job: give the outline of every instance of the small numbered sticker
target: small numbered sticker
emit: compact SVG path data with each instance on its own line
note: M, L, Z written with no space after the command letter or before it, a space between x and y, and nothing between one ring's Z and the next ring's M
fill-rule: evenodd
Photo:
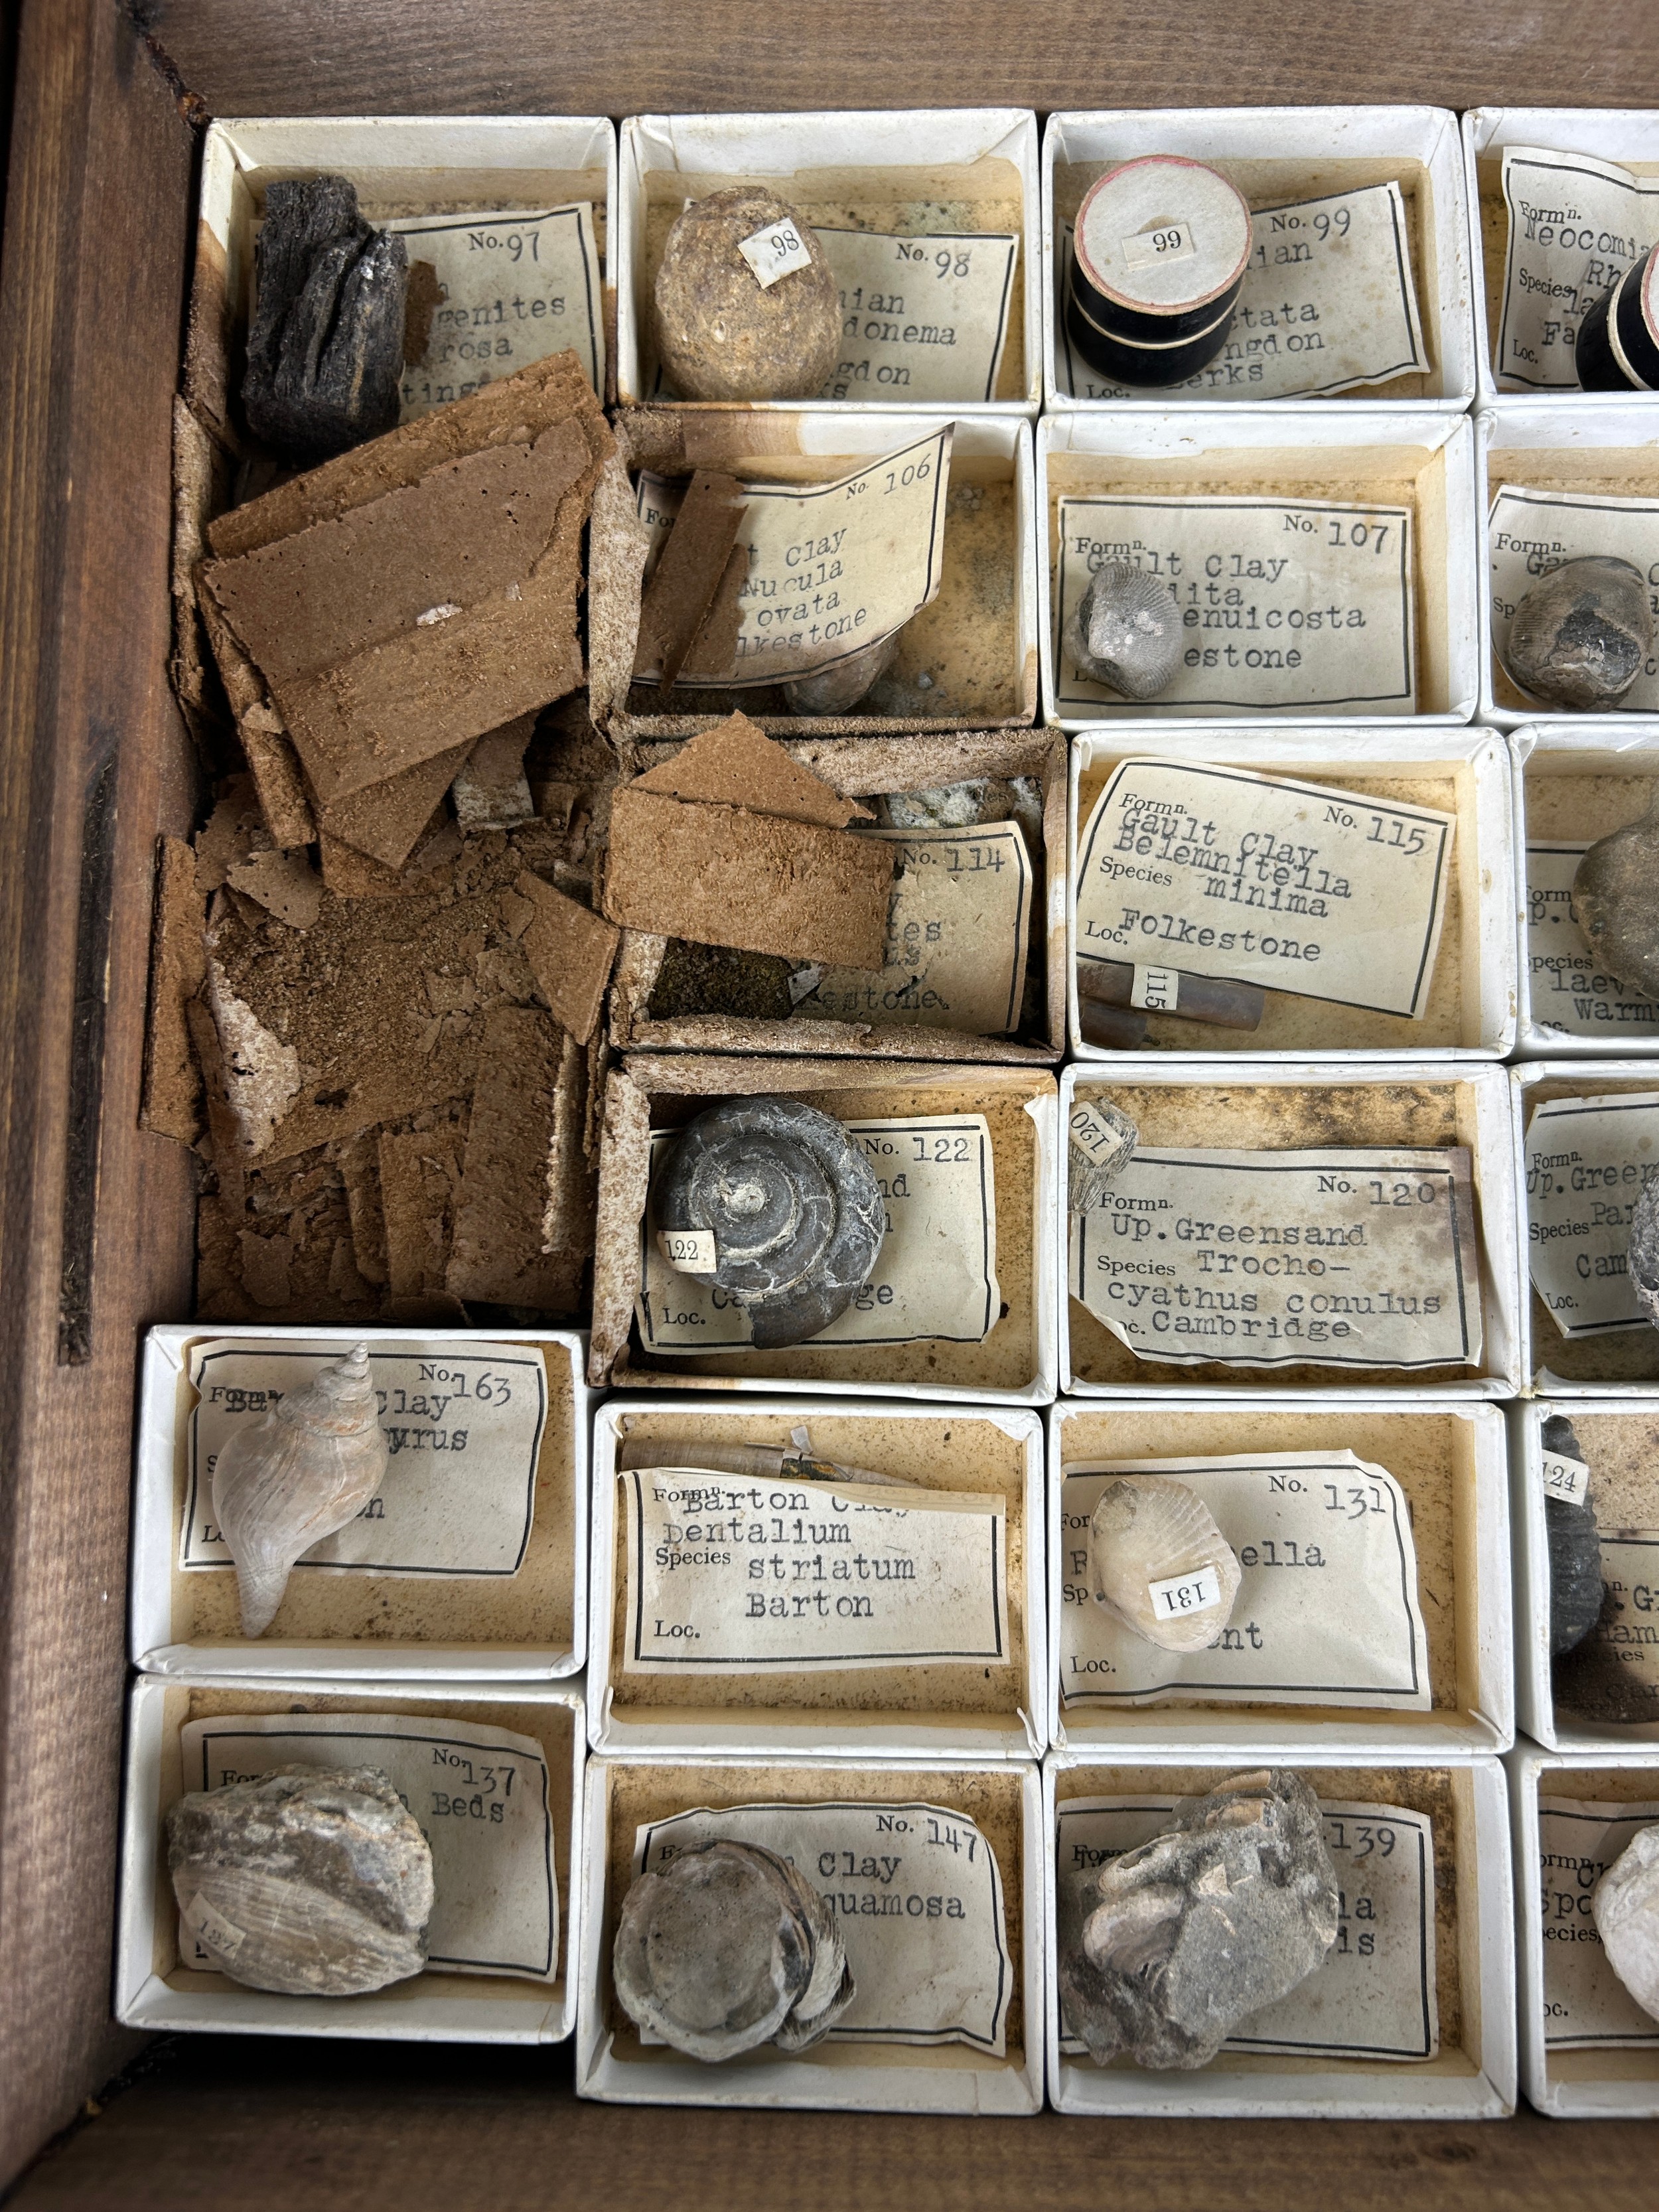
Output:
M1198 252L1192 230L1186 223L1166 223L1121 240L1121 249L1125 265L1133 271L1189 258Z
M199 1891L184 1909L180 1916L186 1928L210 1951L227 1958L234 1958L246 1940L246 1933L217 1912Z
M1172 1619L1200 1613L1219 1606L1222 1595L1218 1573L1213 1566L1207 1566L1193 1574L1150 1582L1147 1586L1156 1617Z
M1178 971L1137 965L1133 969L1130 1004L1134 1008L1151 1012L1176 1012L1177 1005L1180 977Z
M715 1235L709 1230L659 1231L657 1243L663 1257L678 1272L693 1275L711 1275L716 1273L719 1264Z
M1583 1504L1587 1492L1589 1471L1587 1464L1580 1460L1544 1450L1540 1455L1541 1482L1546 1496L1577 1504Z
M748 264L762 289L767 289L783 276L810 264L811 255L793 222L786 220L763 228L739 243L738 250Z

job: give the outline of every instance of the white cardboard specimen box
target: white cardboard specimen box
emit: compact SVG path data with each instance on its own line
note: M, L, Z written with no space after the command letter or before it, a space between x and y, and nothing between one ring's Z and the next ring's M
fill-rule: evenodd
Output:
M1493 1756L1410 1762L1393 1752L1322 1750L1316 1767L1264 1731L1218 1764L1196 1765L1188 1752L1146 1748L1120 1759L1099 1751L1051 1750L1044 1761L1049 2100L1060 2112L1123 2118L1468 2119L1508 2117L1516 2101L1515 1982L1509 1823L1503 1766ZM1197 2070L1147 2070L1123 2056L1101 2069L1064 2032L1056 1966L1063 1923L1071 1921L1080 1874L1159 1832L1158 1814L1180 1799L1206 1793L1238 1772L1290 1765L1319 1796L1342 1899L1336 1944L1316 1974L1279 2004L1239 2024L1239 2039Z
M1519 1358L1513 1108L1503 1066L1352 1056L1342 1066L1122 1054L1114 1064L1073 1064L1060 1077L1061 1143L1077 1106L1112 1100L1138 1124L1142 1153L1178 1153L1185 1166L1146 1161L1146 1175L1186 1178L1169 1193L1171 1221L1160 1231L1161 1197L1125 1189L1085 1215L1072 1215L1062 1177L1055 1240L1060 1260L1061 1392L1084 1397L1192 1398L1218 1392L1391 1393L1499 1400L1516 1390ZM1237 1235L1230 1222L1208 1221L1194 1168L1201 1169L1218 1204L1234 1153L1249 1154L1294 1193L1267 1230ZM1414 1155L1441 1155L1433 1182L1413 1181L1413 1192L1444 1188L1449 1204L1437 1238L1425 1242L1397 1188ZM1378 1186L1343 1175L1345 1152L1369 1161ZM1430 1327L1428 1339L1395 1336L1395 1320L1418 1317ZM1404 1364L1376 1365L1366 1340L1375 1329L1383 1352ZM1436 1285L1405 1287L1433 1254ZM1097 1292L1094 1307L1072 1292L1081 1269ZM1136 1337L1180 1356L1152 1358L1131 1348ZM1327 1280L1335 1248L1346 1248L1338 1289ZM1259 1338L1272 1359L1243 1362Z
M1268 1734L1287 1757L1359 1754L1424 1759L1504 1751L1514 1738L1508 1475L1503 1413L1493 1406L1447 1401L1407 1404L1355 1391L1339 1400L1284 1397L1059 1401L1048 1413L1050 1681L1046 1726L1051 1743L1076 1755L1181 1751L1194 1759L1233 1758ZM1084 1477L1073 1505L1066 1490L1071 1470L1157 1462L1174 1480L1203 1481L1182 1462L1233 1459L1241 1466L1224 1478L1229 1536L1244 1573L1227 1627L1211 1650L1174 1656L1094 1629ZM1136 1680L1193 1685L1140 1703L1122 1693L1125 1656L1143 1661ZM1334 1574L1368 1532L1363 1589ZM1316 1692L1324 1685L1372 1689L1369 1705Z
M1480 691L1473 428L1460 414L1335 401L1286 410L1268 405L1073 412L1048 416L1037 425L1038 610L1045 714L1071 732L1115 725L1143 748L1150 732L1197 719L1213 723L1272 719L1310 726L1382 716L1471 719ZM1165 691L1148 702L1126 700L1079 674L1060 638L1097 568L1120 560L1167 580L1182 613L1182 659Z
M1529 2103L1549 2117L1565 2118L1659 2118L1659 2024L1642 2011L1613 1972L1595 1929L1591 1906L1595 1883L1641 1828L1659 1820L1659 1747L1541 1749L1522 1739L1507 1758L1514 1843L1521 2082Z
M572 2033L585 1888L580 1862L586 1736L580 1685L501 1685L492 1698L453 1685L394 1686L343 1677L328 1685L217 1676L182 1682L142 1677L131 1689L128 1719L114 2009L123 2025L146 2029L416 2041L552 2043ZM435 1897L426 1972L377 1991L353 1997L301 1997L253 1990L216 1970L182 1922L167 1866L165 1815L183 1794L290 1764L325 1766L378 1765L389 1773L433 1846Z
M1498 658L1513 608L1536 581L1565 560L1601 554L1627 560L1649 580L1650 605L1659 600L1659 415L1651 395L1629 394L1504 402L1486 408L1475 421L1476 517L1479 537L1480 718L1505 729L1549 720L1553 710L1521 691ZM1659 712L1659 653L1653 653L1616 709L1559 716L1571 726L1609 744Z
M1045 408L1107 410L1279 396L1316 398L1346 386L1351 398L1376 404L1467 406L1475 392L1471 252L1457 118L1443 108L1343 106L1073 112L1051 115L1043 137L1043 297ZM1158 154L1187 157L1216 168L1238 185L1255 211L1254 253L1228 344L1212 370L1169 392L1139 390L1097 397L1104 381L1072 356L1064 325L1068 233L1082 194L1095 177L1120 162ZM1371 280L1351 305L1347 238L1361 219L1376 232ZM1415 345L1405 297L1408 284L1419 311Z
M617 256L617 395L624 406L661 398L653 291L668 230L686 202L740 184L765 185L802 212L817 231L842 295L843 357L828 388L814 400L751 403L776 409L937 400L964 412L998 404L1036 414L1041 396L1040 219L1036 123L1031 111L1014 107L856 112L638 116L623 123ZM678 404L717 406L730 403L679 400Z
M593 1747L696 1759L772 1750L789 1757L831 1751L882 1759L956 1755L1022 1759L1041 1752L1048 1668L1042 1417L1036 1410L879 1401L862 1409L846 1400L611 1397L595 1413L588 1700ZM811 1458L849 1469L851 1499L791 1479L690 1481L623 1466L673 1449L676 1467L700 1468L699 1446L799 1449L804 1436ZM865 1484L866 1470L902 1486L910 1519L902 1529ZM936 1493L956 1493L962 1503L949 1514L926 1511ZM725 1631L724 1668L703 1657L716 1631ZM1000 1528L969 1504L995 1506ZM933 1655L942 1629L949 1656Z
M1465 112L1462 126L1474 249L1477 403L1483 412L1545 398L1565 429L1574 413L1593 410L1606 396L1583 393L1577 385L1571 341L1583 313L1633 257L1633 247L1659 237L1659 226L1640 221L1651 199L1636 200L1603 173L1610 166L1651 192L1659 173L1659 118L1651 110L1479 107ZM1510 217L1502 176L1506 152L1522 149L1544 157L1511 179L1527 252L1518 254L1510 279Z
M131 1656L143 1670L172 1677L319 1678L489 1682L555 1679L578 1672L586 1655L589 1391L584 1379L586 1337L574 1333L199 1324L159 1326L146 1339L139 1416L130 1618ZM292 1387L281 1368L297 1367L307 1380L322 1359L337 1359L365 1341L384 1400L388 1473L363 1516L295 1570L272 1629L252 1641L241 1636L233 1568L212 1522L211 1461L231 1422L258 1418L247 1387Z
M1083 1038L1076 988L1082 853L1094 810L1117 765L1129 759L1155 759L1295 781L1455 817L1449 852L1413 913L1437 947L1414 1016L1378 1010L1361 980L1343 1001L1269 988L1260 1026L1247 1031L1155 1013L1149 1033L1151 1046L1165 1052L1310 1061L1394 1051L1417 1058L1502 1057L1515 1043L1516 957L1510 923L1516 868L1509 749L1491 733L1456 723L1367 722L1340 730L1275 724L1270 730L1168 723L1154 735L1091 730L1072 739L1067 969L1070 1051L1084 1062L1118 1057ZM1123 916L1133 912L1140 941L1117 957L1203 972L1203 950L1192 922L1206 919L1214 877L1205 875L1198 914L1161 916L1137 854L1114 863L1109 842L1101 858L1133 872L1121 883ZM1319 915L1325 902L1276 886L1270 874L1245 896L1293 902L1281 921L1276 910L1262 914L1264 926L1281 928L1280 951L1309 935L1302 914ZM1357 817L1330 830L1328 805L1313 802L1313 824L1364 857L1374 828L1378 851L1394 819ZM1388 908L1386 884L1378 875L1379 914ZM1286 966L1285 975L1312 975L1305 966ZM1190 940L1197 949L1183 958L1178 945Z
M588 1767L583 1948L574 2052L578 2094L613 2102L1015 2116L1041 2110L1045 1986L1041 1770L1034 1761L987 1763L940 1755L872 1766L844 1756L790 1759L762 1754L716 1761L597 1755ZM705 2063L641 2035L615 1996L611 1963L621 1901L642 1858L654 1869L671 1850L717 1835L746 1835L785 1852L830 1900L860 1994L842 2027L805 2051L787 2057L769 2045L720 2063Z

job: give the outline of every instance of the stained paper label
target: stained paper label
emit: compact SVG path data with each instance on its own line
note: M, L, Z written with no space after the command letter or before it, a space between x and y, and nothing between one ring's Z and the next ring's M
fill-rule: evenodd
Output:
M1400 187L1391 182L1253 212L1253 247L1226 343L1216 359L1182 383L1158 390L1174 404L1184 395L1253 400L1334 392L1429 369L1411 263L1407 211ZM1060 390L1077 398L1112 399L1147 393L1099 375L1074 349L1065 324L1073 228L1065 224L1056 261L1060 272L1056 377Z
M1650 1037L1659 1034L1659 1005L1601 969L1571 914L1570 896L1573 878L1589 842L1529 843L1526 849L1527 887L1527 948L1532 1017L1534 1025L1559 1036L1595 1037L1615 1049L1620 1036Z
M1000 1293L995 1273L995 1194L989 1124L982 1115L962 1115L847 1122L882 1186L889 1223L872 1279L830 1326L810 1340L816 1346L897 1344L924 1338L978 1343L1000 1317ZM642 1288L635 1310L644 1343L652 1352L696 1352L747 1346L751 1341L748 1316L727 1291L669 1268L656 1247L650 1207L641 1230ZM653 1186L660 1164L678 1133L663 1130L652 1133Z
M821 228L816 232L839 287L842 319L842 359L817 397L824 400L897 401L910 404L994 400L1006 334L1019 240L1011 234L976 234L903 236Z
M1626 1529L1601 1534L1601 1567L1607 1602L1585 1643L1601 1644L1617 1663L1626 1681L1659 1698L1659 1530Z
M1569 560L1603 555L1626 561L1647 581L1650 605L1659 616L1659 501L1600 494L1573 494L1505 484L1492 498L1489 524L1492 642L1500 663L1506 649L1510 623L1520 599L1544 576ZM1632 685L1608 712L1647 714L1659 713L1659 650L1650 650Z
M553 1822L545 1753L533 1739L496 1728L392 1714L301 1713L226 1717L186 1723L179 1738L185 1789L213 1790L293 1764L330 1768L374 1767L385 1773L423 1832L432 1852L435 1901L428 1930L429 1972L557 1978L558 1912ZM186 1928L180 1934L181 1963L215 1972L215 1960Z
M691 1274L714 1274L719 1267L717 1241L713 1231L703 1230L665 1230L658 1231L657 1246L663 1257L678 1272Z
M1528 1126L1526 1142L1527 1233L1531 1284L1564 1336L1572 1339L1649 1326L1629 1280L1627 1251L1634 1206L1659 1163L1659 1091L1550 1099L1537 1106Z
M1228 2051L1418 2062L1436 2056L1438 2045L1431 1821L1426 1814L1385 1804L1321 1801L1324 1838L1337 1872L1340 1899L1337 1939L1320 1966L1295 1990L1241 2021L1222 2048ZM1074 1952L1087 1908L1083 1886L1102 1866L1160 1835L1181 1799L1151 1795L1065 1800L1057 1808L1056 1902L1060 1953ZM1061 2051L1080 2056L1085 2047L1065 2019L1062 1999Z
M1579 391L1575 344L1584 317L1616 280L1659 238L1659 178L1636 179L1621 168L1591 156L1512 147L1503 152L1502 187L1510 218L1503 302L1495 347L1495 374L1501 390Z
M758 1481L697 1468L629 1470L621 1474L627 1513L624 1672L635 1673L792 1672L803 1668L859 1668L897 1662L1002 1663L1007 1660L1006 1499L991 1494L949 1493L898 1486Z
M790 681L834 666L898 629L933 597L939 585L952 432L949 426L830 483L806 486L746 483L737 541L748 548L749 574L739 592L740 624L733 664L726 672L678 678L678 689L747 689ZM642 472L637 484L637 509L649 532L654 557L678 514L686 485ZM658 672L635 670L635 683L657 684Z
M793 221L784 219L754 234L739 242L738 250L763 289L766 289L783 276L811 264L811 253Z
M574 349L597 393L604 392L605 358L602 267L591 204L581 202L549 210L392 219L385 228L404 236L409 260L431 263L441 289L425 355L403 373L400 419L406 422L520 371L554 353Z
M1597 1884L1642 1830L1659 1820L1659 1801L1634 1803L1539 1797L1538 1850L1541 1886L1544 2039L1547 2049L1659 2046L1659 2025L1626 1989L1608 1960L1593 1915L1592 1897Z
M948 1028L976 1035L1004 1035L1018 1026L1033 901L1033 871L1023 833L1013 822L973 829L875 830L861 833L893 845L899 855L890 894L884 968L875 970L827 967L797 1005L797 1017Z
M387 1470L377 1493L346 1528L310 1548L297 1568L389 1575L511 1576L522 1563L532 1525L537 1470L547 1413L547 1379L542 1353L525 1344L435 1343L412 1351L377 1349L370 1338L371 1367L388 1455ZM199 1400L190 1417L186 1482L179 1556L181 1569L228 1568L232 1556L218 1528L210 1480L218 1454L235 1434L341 1358L343 1347L220 1338L192 1347L188 1372Z
M1482 1336L1468 1153L1465 1148L1267 1152L1138 1150L1098 1205L1070 1217L1070 1291L1140 1358L1265 1368L1310 1361L1323 1366L1407 1369L1477 1363Z
M718 1811L698 1808L635 1830L635 1871L656 1870L676 1854L716 1839L740 1840L766 1847L790 1862L821 1893L833 1915L857 1989L852 2004L824 2040L830 2043L965 2044L1002 2057L1014 1973L1007 1947L1000 1872L989 1843L972 1822L949 1809L925 1803L879 1804L834 1802L809 1804L763 1803Z
M1399 1485L1384 1468L1344 1452L1093 1462L1065 1471L1061 1498L1060 1689L1067 1706L1151 1705L1170 1700L1325 1705L1409 1711L1430 1710L1431 1697L1410 1512ZM1186 1653L1164 1650L1138 1633L1095 1597L1089 1526L1100 1494L1114 1474L1154 1474L1188 1486L1205 1502L1240 1562L1242 1579L1230 1616L1203 1650Z
M1077 956L1080 963L1166 959L1173 968L1398 1015L1420 1017L1428 1001L1444 911L1456 817L1418 805L1373 801L1346 791L1207 764L1136 758L1116 766L1095 805L1079 846L1076 921Z
M1100 495L1059 500L1054 642L1058 705L1063 713L1145 714L1147 708L1079 674L1061 640L1095 572L1107 562L1125 562L1167 582L1182 619L1183 651L1175 676L1156 700L1156 712L1184 714L1322 708L1406 714L1414 710L1416 693L1411 512L1407 507L1233 495Z

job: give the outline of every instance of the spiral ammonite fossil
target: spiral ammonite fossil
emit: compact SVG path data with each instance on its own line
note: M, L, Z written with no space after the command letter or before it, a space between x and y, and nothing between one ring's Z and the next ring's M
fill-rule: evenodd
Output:
M714 1235L716 1263L711 1279L732 1296L750 1316L753 1345L764 1349L784 1347L814 1338L832 1323L870 1278L886 1230L885 1202L873 1170L840 1122L798 1100L776 1096L737 1099L704 1112L685 1128L659 1172L656 1194L658 1223L664 1231L702 1230Z

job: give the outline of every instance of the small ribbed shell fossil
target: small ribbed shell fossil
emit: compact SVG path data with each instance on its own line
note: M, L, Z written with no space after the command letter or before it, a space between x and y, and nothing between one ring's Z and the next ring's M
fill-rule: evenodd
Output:
M768 1349L802 1343L828 1328L869 1279L886 1231L885 1204L872 1168L839 1121L797 1099L766 1096L734 1099L702 1113L682 1133L658 1175L656 1194L659 1224L665 1231L708 1230L714 1235L716 1265L711 1278L748 1313L754 1346Z
M1239 1562L1203 1500L1190 1486L1166 1477L1135 1473L1109 1480L1091 1516L1090 1548L1097 1596L1139 1635L1163 1649L1182 1652L1201 1650L1227 1626L1241 1580ZM1194 1609L1179 1591L1155 1596L1153 1585L1193 1582L1206 1568L1213 1571L1220 1600Z
M244 1636L256 1638L268 1627L282 1601L292 1566L307 1550L353 1520L378 1491L388 1462L367 1346L360 1343L347 1357L323 1369L306 1389L286 1394L262 1418L239 1429L219 1454L212 1476L216 1515L237 1573Z
M249 1987L285 1994L345 1996L370 1991L422 1972L427 1961L426 1928L434 1900L431 1852L423 1834L386 1774L377 1768L328 1769L292 1764L257 1778L183 1796L167 1817L168 1867L183 1923L226 1974Z
M811 675L791 680L782 685L788 712L800 715L835 715L848 713L859 703L890 665L896 654L902 626L836 664Z
M613 1953L613 1979L618 1996L631 2018L674 2047L705 2063L717 2063L769 2041L786 2051L799 2052L821 2039L844 2013L856 1992L831 1913L818 1893L787 1861L763 1846L722 1838L684 1852L634 1881L623 1903Z
M1095 573L1065 631L1065 647L1079 672L1134 700L1152 699L1168 687L1179 667L1182 646L1182 616L1167 583L1131 563L1108 561Z

